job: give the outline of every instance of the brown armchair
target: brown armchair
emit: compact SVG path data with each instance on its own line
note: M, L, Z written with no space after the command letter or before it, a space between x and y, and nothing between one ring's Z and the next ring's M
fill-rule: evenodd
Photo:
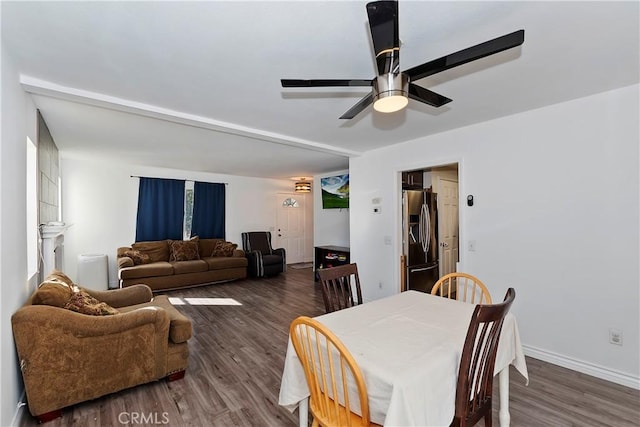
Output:
M147 285L135 285L122 289L107 291L83 290L93 297L117 310L117 315L91 315L79 313L64 307L44 291L69 292L62 283L58 289L42 286L50 282L44 282L25 304L11 318L14 337L30 412L42 422L61 416L61 408L162 378L175 379L182 378L188 362L188 340L192 334L191 321L175 309L164 295L154 297Z

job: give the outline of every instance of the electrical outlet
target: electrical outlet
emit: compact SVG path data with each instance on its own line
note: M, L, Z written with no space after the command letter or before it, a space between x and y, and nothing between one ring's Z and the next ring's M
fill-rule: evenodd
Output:
M468 243L468 251L471 252L475 252L476 250L476 241L474 240L469 240Z
M383 285L382 281L379 281L379 289L382 289Z
M609 343L621 346L623 345L623 334L622 330L614 329L609 329Z

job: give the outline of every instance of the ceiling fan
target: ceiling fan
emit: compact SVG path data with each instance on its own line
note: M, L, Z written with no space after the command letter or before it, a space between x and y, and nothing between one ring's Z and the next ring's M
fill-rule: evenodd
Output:
M398 1L374 1L366 5L369 21L369 25L374 48L377 66L377 76L371 80L361 79L314 79L310 80L292 79L282 79L281 83L284 88L301 87L339 87L372 86L372 91L341 116L340 119L352 119L372 103L376 110L382 112L394 112L403 109L408 103L408 98L436 107L446 104L452 100L411 82L520 45L524 42L524 30L519 30L442 57L422 64L401 72L399 66L399 57L400 43L398 25Z

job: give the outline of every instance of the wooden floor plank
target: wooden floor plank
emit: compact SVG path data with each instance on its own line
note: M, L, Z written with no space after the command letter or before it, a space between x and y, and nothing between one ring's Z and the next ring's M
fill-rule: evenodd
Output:
M314 283L312 269L290 269L285 273L273 278L247 280L167 292L171 298L232 298L242 304L237 306L179 304L178 309L193 320L194 336L189 342L190 358L185 379L171 382L157 381L66 408L62 418L47 423L46 427L79 426L112 426L127 425L163 425L192 427L211 426L255 426L292 427L298 424L297 412L291 413L277 404L290 322L300 315L314 316L325 313L319 284ZM526 358L531 378L527 387L522 378L512 367L510 379L512 425L526 427L555 426L640 426L640 392L534 359ZM21 427L37 426L37 422L27 414L20 422ZM494 424L498 425L497 383L494 401ZM130 423L133 414L146 417L147 423Z

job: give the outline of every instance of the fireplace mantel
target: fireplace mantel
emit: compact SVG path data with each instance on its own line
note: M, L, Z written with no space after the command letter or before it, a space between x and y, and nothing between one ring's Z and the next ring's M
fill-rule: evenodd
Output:
M64 233L71 225L63 223L49 223L40 225L40 233L42 241L41 251L42 257L41 281L54 269L57 269L63 271L63 255Z

